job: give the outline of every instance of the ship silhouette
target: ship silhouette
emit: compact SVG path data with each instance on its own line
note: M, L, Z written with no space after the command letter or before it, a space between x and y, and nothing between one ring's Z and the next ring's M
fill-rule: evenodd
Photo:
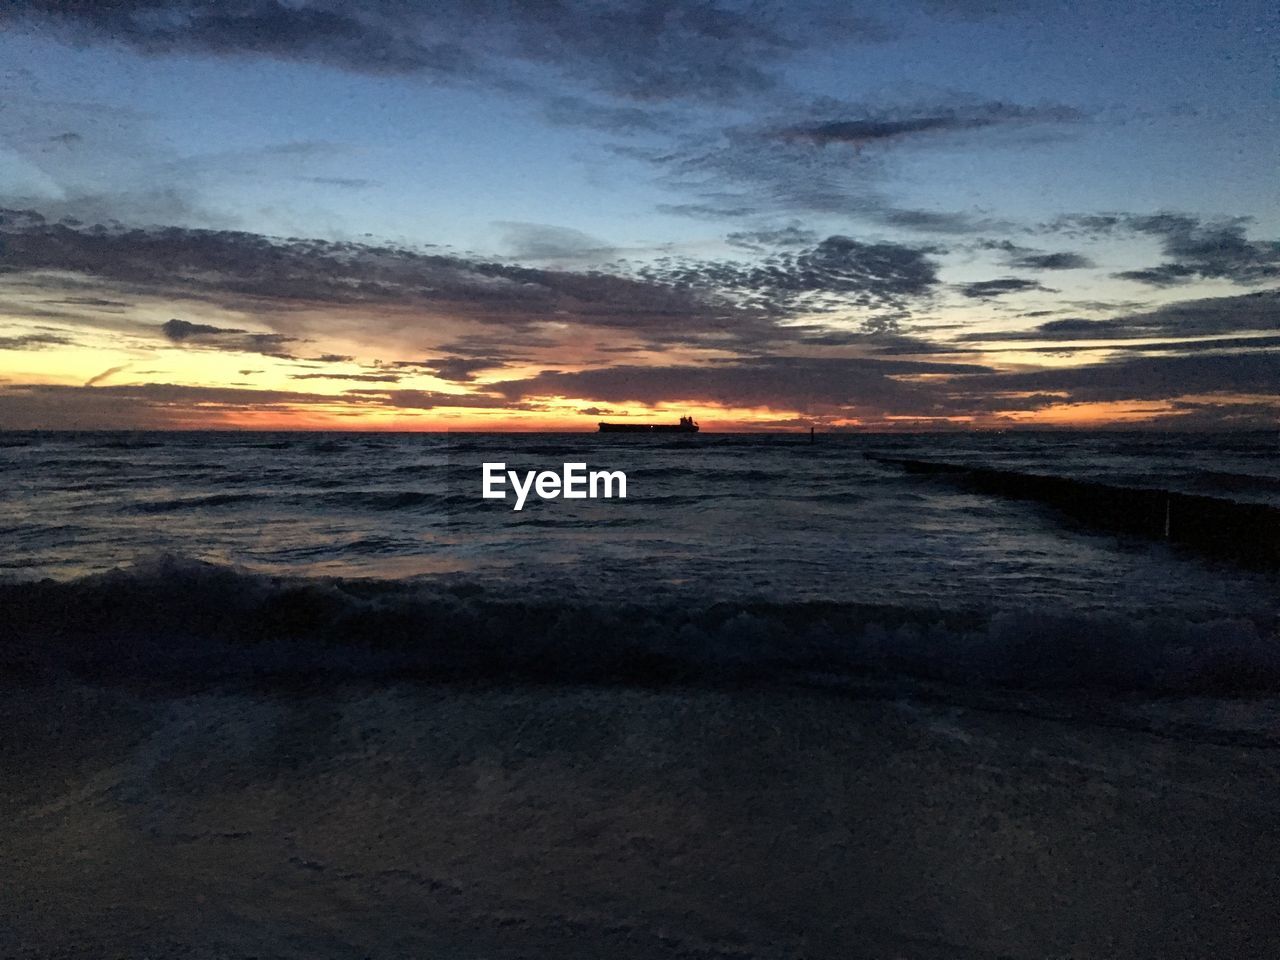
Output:
M599 432L642 433L697 433L700 428L691 416L680 417L679 424L662 424L618 423L598 422Z

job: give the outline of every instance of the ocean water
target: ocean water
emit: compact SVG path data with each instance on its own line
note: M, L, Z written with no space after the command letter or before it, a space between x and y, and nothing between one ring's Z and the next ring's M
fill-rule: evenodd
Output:
M192 635L261 629L266 604L278 609L280 590L324 592L299 606L327 611L322 619L299 611L273 621L282 635L341 644L342 632L375 633L415 663L453 663L470 636L499 663L523 662L531 649L558 664L644 655L700 663L903 669L951 678L1154 687L1207 683L1269 685L1280 675L1275 629L1280 585L1274 572L1245 570L1157 542L1080 527L1044 505L965 491L941 477L908 475L874 456L947 461L1280 505L1280 440L1276 434L1027 433L890 436L703 435L695 436L211 433L12 433L0 435L0 565L7 603L21 604L28 624L56 624L90 594L133 598L131 629L180 619ZM557 469L566 461L627 473L627 499L529 500L523 510L481 496L481 462L503 462L516 471Z
M1276 570L1241 568L1167 543L1080 525L1043 503L970 492L943 476L907 473L875 456L994 466L1276 505L1280 479L1275 436L1038 435L665 437L192 433L0 435L0 888L0 957L236 957L697 958L1275 957L1276 784L1280 781L1280 584ZM626 500L484 501L480 463L498 461L520 470L557 469L567 460L627 473Z

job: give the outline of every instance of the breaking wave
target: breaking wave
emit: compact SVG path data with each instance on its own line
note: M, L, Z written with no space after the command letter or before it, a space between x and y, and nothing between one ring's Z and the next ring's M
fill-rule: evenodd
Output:
M740 602L669 599L619 604L441 579L399 581L280 578L169 556L75 581L0 582L0 669L12 676L79 674L126 677L187 676L198 679L319 673L343 676L407 675L442 681L519 679L546 682L632 683L707 682L751 683L804 682L804 677L898 676L987 688L1107 692L1239 694L1280 691L1280 642L1275 625L1245 618L1193 619L1156 615L1144 618L1016 608L986 613L833 602Z

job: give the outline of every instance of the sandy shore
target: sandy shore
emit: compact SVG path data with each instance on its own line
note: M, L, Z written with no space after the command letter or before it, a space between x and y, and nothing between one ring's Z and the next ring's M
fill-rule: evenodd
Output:
M588 688L458 688L370 685L289 690L144 690L65 683L1 692L0 955L8 957L248 958L383 957L1239 958L1280 956L1280 752L1268 741L1165 732L895 697L852 697L798 690L660 691Z

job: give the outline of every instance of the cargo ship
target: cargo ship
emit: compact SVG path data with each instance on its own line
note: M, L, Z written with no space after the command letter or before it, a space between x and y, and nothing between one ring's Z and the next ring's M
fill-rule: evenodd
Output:
M599 432L638 433L697 433L700 428L691 416L680 418L679 424L664 424L614 423L602 422L598 423Z

